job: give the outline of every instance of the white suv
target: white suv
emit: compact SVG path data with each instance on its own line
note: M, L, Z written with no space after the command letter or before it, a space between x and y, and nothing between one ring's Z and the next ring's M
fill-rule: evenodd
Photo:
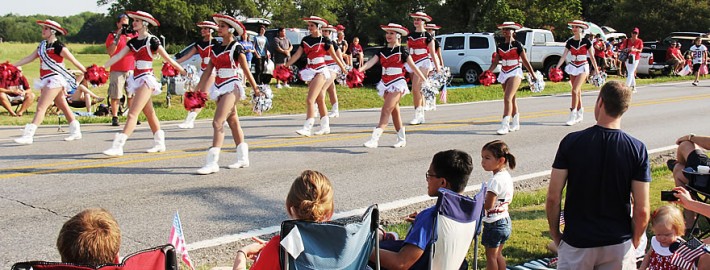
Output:
M492 57L495 52L496 48L495 38L493 33L455 33L449 34L439 35L435 37L440 42L441 46L444 65L450 68L452 75L462 77L465 83L472 84L478 81L478 78L482 71L489 69L492 61ZM498 72L498 66L495 72Z

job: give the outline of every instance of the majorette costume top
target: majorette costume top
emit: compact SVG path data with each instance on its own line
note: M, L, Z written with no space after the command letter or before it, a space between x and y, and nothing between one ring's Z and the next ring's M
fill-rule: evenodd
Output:
M315 37L308 35L303 38L301 42L301 47L307 58L308 63L304 69L300 71L300 76L302 80L307 82L310 81L319 73L323 74L327 80L330 76L330 72L324 72L327 71L325 60L326 62L325 56L330 54L327 52L331 49L332 43L329 38L321 36L319 37ZM327 21L321 18L315 16L311 16L307 18L303 18L304 21L310 22L320 26L321 27L327 26Z
M433 39L432 35L425 31L426 32L416 32L410 33L407 39L407 46L409 49L409 53L417 67L430 70L434 67L430 54L428 46ZM418 18L427 22L429 22L433 19L424 12L416 12L409 15L413 18ZM414 72L407 63L405 67L408 72Z
M328 52L324 57L326 66L333 71L333 72L338 73L341 71L339 66L338 66L336 61ZM338 42L334 40L330 40L331 45L335 51L339 50ZM331 25L326 25L328 26L322 28L322 30L326 30L328 31L335 32L336 28L335 27Z
M40 89L45 89L62 88L66 90L71 88L67 79L73 79L73 77L64 67L64 58L60 55L65 45L61 42L57 40L49 44L47 41L42 41L38 47L36 53L40 60L40 82L35 85L35 88ZM61 27L60 24L51 20L42 20L40 21L36 21L37 24L50 28L58 34L67 35L67 30Z
M162 91L161 84L158 82L153 73L153 55L161 45L160 41L156 36L150 35L143 39L134 38L127 42L127 46L135 59L135 66L132 76L127 79L127 92L130 94L134 94L141 86L146 85L151 90L153 95L159 95ZM158 26L159 22L148 13L141 11L128 11L127 14L130 18L142 20L147 22L154 26Z
M400 92L405 95L410 92L405 79L404 67L408 57L410 56L406 49L401 46L391 48L384 46L378 53L379 60L382 67L382 73L381 80L376 87L380 96L384 96L385 93L392 92ZM387 25L381 25L381 28L386 31L394 31L404 36L408 33L407 29L397 24L391 23Z
M201 59L200 70L204 71L206 68L211 56L211 50L214 45L220 43L216 39L212 39L209 41L205 41L202 39L200 39L195 42L195 46L196 52L200 55ZM213 22L208 21L204 21L197 24L198 27L203 28L208 28L213 30L217 30L218 26Z
M244 49L238 41L233 41L229 44L213 45L210 60L214 68L214 72L216 72L215 83L210 89L209 93L211 99L216 100L222 95L232 92L236 90L235 94L241 99L246 98L244 89L237 70L241 68L238 60L240 55L244 53ZM237 35L241 36L245 30L244 26L231 16L220 14L216 14L212 16L216 22L224 22L234 29Z
M565 47L568 49L572 60L568 62L565 68L565 72L570 75L575 76L579 75L583 73L589 73L589 66L588 62L587 57L589 51L593 46L590 40L584 37L579 40L574 40L574 38L567 39ZM576 20L567 24L570 26L574 26L579 27L583 29L588 29L589 26L584 22L579 20Z
M502 84L506 82L508 78L515 77L523 78L522 66L520 58L524 49L521 43L514 39L512 42L508 43L502 42L498 44L496 52L500 59L501 70L496 80ZM522 28L522 25L512 22L504 22L503 24L497 25L498 29L507 29L518 30Z

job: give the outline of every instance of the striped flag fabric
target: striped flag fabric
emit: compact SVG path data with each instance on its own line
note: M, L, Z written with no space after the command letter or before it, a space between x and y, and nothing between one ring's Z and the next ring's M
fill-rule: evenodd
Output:
M696 238L693 238L685 243L681 244L679 248L675 251L672 259L671 264L675 265L683 269L696 269L694 262L699 257L705 253L704 246L702 242Z
M187 250L186 243L181 223L177 210L173 218L172 227L170 233L170 242L176 249L177 253L182 254L181 258L184 263L192 270L194 270L194 267Z

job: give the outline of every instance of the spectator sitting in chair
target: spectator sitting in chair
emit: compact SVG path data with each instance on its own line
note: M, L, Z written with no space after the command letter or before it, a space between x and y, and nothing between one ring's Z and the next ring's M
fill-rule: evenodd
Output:
M26 77L21 72L21 67L17 67L20 71L17 75L14 81L9 82L4 85L0 84L0 105L8 111L11 116L21 117L34 102L36 96L34 94L31 90ZM22 102L20 109L16 112L11 108L14 102Z
M412 225L404 241L380 241L380 261L383 269L428 269L429 257L424 254L425 250L433 240L431 233L435 227L436 206L432 206L420 212L411 214L407 219ZM465 152L458 150L449 150L436 153L426 173L427 189L428 196L437 197L439 188L445 188L460 194L463 193L473 168L472 157ZM371 262L376 258L374 252L370 257Z
M66 99L68 104L72 107L76 108L80 108L85 107L88 112L92 112L92 104L102 102L105 98L100 97L91 91L88 87L89 87L88 80L86 80L83 73L79 72L74 73L76 79L78 83L76 88L69 91Z
M121 240L121 231L116 220L107 210L99 208L90 208L79 213L67 221L61 228L57 241L57 246L62 262L67 263L90 265L94 266L112 263L118 263L118 257Z
M710 159L702 149L710 149L710 136L697 136L691 133L691 134L683 136L677 139L676 143L678 146L676 152L677 160L672 159L668 161L668 166L673 172L673 177L675 181L675 185L682 187L689 183L689 180L684 176L683 171L686 167L690 167L696 170L698 165L710 166ZM694 215L688 211L684 211L686 230L691 229L687 226L692 226Z
M683 56L680 51L677 41L672 41L672 42L668 49L667 48L666 57L666 63L672 66L673 68L673 74L676 74L681 71L685 63Z

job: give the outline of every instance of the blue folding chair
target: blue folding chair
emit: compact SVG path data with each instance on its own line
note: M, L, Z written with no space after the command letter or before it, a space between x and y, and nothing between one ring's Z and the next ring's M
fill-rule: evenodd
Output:
M454 270L460 269L473 240L474 243L474 269L477 269L477 259L478 235L481 228L481 219L483 215L483 208L487 187L485 182L478 193L473 197L463 196L448 189L440 188L436 205L437 211L436 221L434 227L432 242L427 248L430 257L429 264L429 269Z
M281 225L281 245L280 260L283 270L322 269L331 269L354 270L368 269L368 261L373 249L377 251L376 269L380 270L379 259L379 239L377 231L379 219L379 211L376 205L371 205L358 223L342 224L334 222L313 222L293 220L284 221ZM294 245L284 244L288 241Z

